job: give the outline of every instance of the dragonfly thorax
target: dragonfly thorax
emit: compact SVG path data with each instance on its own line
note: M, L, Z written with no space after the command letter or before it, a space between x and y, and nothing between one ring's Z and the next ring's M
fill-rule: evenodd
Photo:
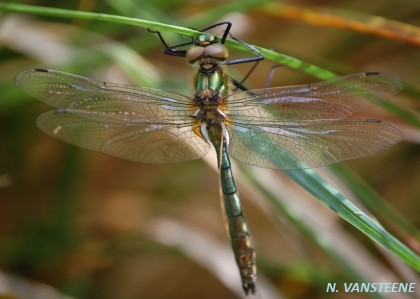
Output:
M212 89L205 89L195 93L194 100L195 104L202 109L209 110L211 110L218 107L220 102L221 97L220 92Z
M199 120L202 123L210 124L219 123L227 116L220 110L221 98L220 92L210 89L206 89L196 92L194 97L194 101L198 109L193 116Z
M213 124L222 122L226 115L221 109L226 106L223 103L223 98L228 95L229 85L229 78L224 72L222 68L218 67L213 72L201 72L200 69L195 78L195 86L196 92L193 99L197 109L193 116L198 119L202 123Z

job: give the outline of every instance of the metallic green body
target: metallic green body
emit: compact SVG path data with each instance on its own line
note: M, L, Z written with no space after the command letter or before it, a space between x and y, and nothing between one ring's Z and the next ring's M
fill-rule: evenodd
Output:
M224 115L219 112L222 96L226 96L228 92L228 78L224 73L222 68L218 67L214 72L199 72L196 78L196 101L200 100L200 108L199 119L202 125L203 136L208 136L209 140L215 148L217 153L224 207L228 224L228 230L237 265L239 269L243 287L247 294L250 290L255 293L256 267L256 256L253 241L245 217L243 213L239 196L234 180L230 161L227 150L229 138L225 130ZM216 101L210 95L219 95Z
M241 203L232 172L231 163L227 151L226 142L224 141L221 148L219 136L210 135L211 140L216 150L218 158L218 164L220 168L220 178L224 204L224 208L227 218L229 235L237 264L239 268L243 287L246 291L250 289L254 292L256 277L256 255L252 237L249 230L245 217L242 210Z
M226 96L228 91L228 85L226 81L228 78L219 67L216 71L209 73L205 73L199 72L196 77L195 84L196 91L202 91L207 89L212 90L218 91L221 95Z

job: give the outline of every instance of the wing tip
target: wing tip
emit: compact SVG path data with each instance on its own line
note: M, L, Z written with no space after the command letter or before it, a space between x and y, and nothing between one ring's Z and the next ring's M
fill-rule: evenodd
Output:
M40 68L32 68L34 69L29 69L23 70L17 73L14 77L14 82L16 86L22 87L21 81L24 80L25 77L29 75L30 77L31 73L37 72L42 73L48 73L49 71L48 69Z
M400 92L404 87L404 82L401 78L396 75L388 73L375 71L369 71L362 74L366 77L372 77L379 76L381 81L385 85L393 86L395 88L394 93L394 94Z

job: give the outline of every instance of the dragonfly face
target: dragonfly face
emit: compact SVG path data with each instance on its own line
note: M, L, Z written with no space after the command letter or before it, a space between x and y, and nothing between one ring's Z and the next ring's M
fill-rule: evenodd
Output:
M197 37L194 41L194 45L186 52L186 56L187 60L190 64L198 64L200 68L199 72L211 73L215 71L225 63L228 58L228 50L223 44L219 43L218 38L212 35L208 34L204 34Z
M380 120L354 118L355 114L380 104L401 90L403 83L396 77L388 74L374 73L361 73L314 84L230 92L230 79L223 69L224 65L246 62L251 60L228 60L228 51L223 44L228 32L224 32L222 43L215 36L204 33L194 40L192 47L187 51L179 51L168 47L159 32L159 37L165 46L167 54L187 58L188 62L198 66L194 82L195 92L191 97L156 89L102 82L57 71L42 69L26 70L15 75L15 83L30 95L56 108L39 116L37 122L39 128L49 135L69 143L124 159L144 163L167 163L187 161L197 159L205 155L212 144L216 150L219 164L221 185L231 242L245 292L255 292L256 270L254 245L244 217L230 165L230 156L242 162L260 167L278 169L298 169L322 166L342 161L371 155L390 147L402 139L401 131L393 125ZM252 46L240 41L251 50Z

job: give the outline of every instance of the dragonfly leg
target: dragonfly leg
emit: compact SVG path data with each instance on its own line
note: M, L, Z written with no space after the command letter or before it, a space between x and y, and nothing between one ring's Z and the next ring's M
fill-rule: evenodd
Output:
M255 54L255 55L256 56L237 59L233 59L226 62L227 65L237 64L248 63L254 62L253 66L250 69L242 79L241 81L238 81L232 78L232 83L237 88L232 91L234 91L237 89L244 90L242 91L248 90L243 84L248 78L255 69L259 63L260 61L264 60L264 57L260 51L256 48L250 45L235 37L230 34L231 38L240 43L251 51Z
M165 48L164 54L165 53L166 55L182 57L186 57L186 50L182 50L176 49L179 47L191 45L193 42L191 41L186 43L180 44L173 46L169 46L164 39L162 35L159 31L151 30L153 29L148 28L147 30L151 33L157 34L161 42Z
M159 31L148 28L147 30L151 33L157 34L162 44L164 45L165 49L164 53L167 55L182 57L186 57L186 50L178 49L180 48L191 45L195 42L194 41L193 38L191 41L184 43L176 44L178 45L169 46L166 42L162 35ZM229 33L230 29L232 25L230 22L220 22L197 31L203 32L207 31L216 27L226 25L226 29L224 31L222 36L221 43L224 44L225 40ZM191 28L194 29L196 28Z
M228 65L238 64L254 62L260 61L264 59L264 57L260 51L255 47L235 37L230 34L231 38L244 46L248 49L255 54L255 56L243 58L233 59L228 60L226 63Z
M276 68L283 66L285 66L282 64L275 64L277 65L273 65L270 69L269 73L264 86L264 89L266 89L270 87L274 74L276 70Z
M257 60L250 69L242 79L243 80L239 81L231 77L232 83L235 87L232 91L234 92L238 89L244 91L248 90L248 88L244 86L244 83L255 69L261 60Z
M232 78L232 82L236 89L244 90L248 90L243 84L254 70L260 61L264 59L264 57L260 51L256 48L237 38L230 34L230 30L232 26L232 22L219 22L221 23L214 24L200 30L200 32L205 32L213 29L220 26L226 26L223 32L220 42L223 45L228 35L234 40L240 43L248 49L255 54L255 56L229 60L225 63L228 65L237 64L250 63L254 62L254 64L244 77L240 81ZM154 30L148 28L147 30L152 33L157 34L161 42L165 48L164 53L167 55L181 57L186 57L187 50L180 49L183 47L188 46L194 44L194 40L187 42L171 46L167 44L160 31Z

